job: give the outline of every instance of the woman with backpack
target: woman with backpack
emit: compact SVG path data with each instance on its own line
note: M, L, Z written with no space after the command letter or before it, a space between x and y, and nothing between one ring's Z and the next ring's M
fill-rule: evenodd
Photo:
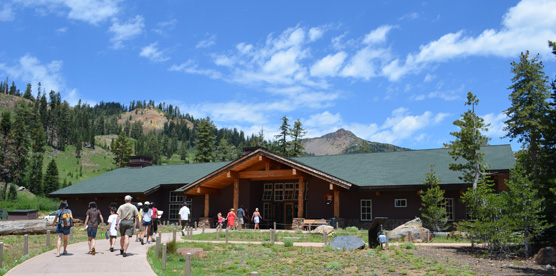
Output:
M63 254L65 255L67 254L68 236L70 233L71 226L73 221L72 213L68 206L67 202L61 202L59 208L56 212L56 216L53 222L53 226L56 226L56 233L58 234L57 247L57 252L56 257L60 257L60 250L63 239Z
M94 201L89 203L88 209L86 214L86 218L84 223L88 238L89 254L95 255L96 251L95 250L95 242L99 221L99 219L102 224L102 230L104 230L104 221L102 216L100 210L97 209L97 205Z

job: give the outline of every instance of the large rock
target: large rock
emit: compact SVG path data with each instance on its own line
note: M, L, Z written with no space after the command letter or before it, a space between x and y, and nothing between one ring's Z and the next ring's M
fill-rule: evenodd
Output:
M363 249L365 245L365 243L362 239L355 236L340 236L335 238L329 243L330 248L331 247L337 250L346 250L350 251L358 249Z
M387 235L388 239L391 240L407 239L409 234L410 239L405 241L415 242L418 241L428 241L432 240L432 235L429 229L424 228L419 217L415 219L410 221L404 224L399 226L393 230L388 232Z
M325 225L321 225L311 231L311 233L316 234L320 234L327 233L328 236L332 235L334 232L334 228L331 226Z
M533 258L535 262L541 265L548 265L548 264L552 265L556 265L556 249L553 247L544 247L546 248L541 248L539 251Z

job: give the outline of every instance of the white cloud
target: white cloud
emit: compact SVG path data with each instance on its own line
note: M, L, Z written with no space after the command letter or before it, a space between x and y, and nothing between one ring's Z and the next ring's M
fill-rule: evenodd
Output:
M484 120L485 125L486 124L490 124L489 128L488 126L488 131L484 134L489 137L494 138L499 138L505 136L507 133L504 129L506 126L505 122L508 118L505 113L493 114L495 113L490 113L483 116L481 116Z
M208 38L198 42L196 46L197 49L202 48L207 48L212 46L215 45L216 41L216 35L212 34L214 35L210 35Z
M166 35L170 30L174 29L177 23L177 20L175 19L171 19L173 20L165 21L157 23L156 28L153 29L154 32L160 35Z
M339 113L333 114L327 111L320 113L311 115L309 119L305 120L303 123L303 125L309 128L313 128L315 127L319 128L333 126L340 124L342 122L342 118L340 114Z
M323 36L324 32L325 31L321 28L318 27L314 27L309 29L309 40L311 41L315 41L319 39Z
M72 0L15 0L14 3L19 3L25 6L41 8L42 12L46 11L52 13L58 13L63 11L69 19L72 19L86 22L95 25L117 15L120 11L119 4L122 0L78 0L80 1Z
M383 43L386 41L386 37L389 31L393 28L395 28L395 26L387 25L383 25L372 31L366 35L365 36L363 40L363 43L368 44L374 44Z
M71 89L63 98L63 100L67 101L70 106L76 106L79 102L81 99L81 104L88 104L92 106L96 105L97 103L96 101L87 99L84 99L81 97L76 89Z
M56 29L56 33L61 34L66 33L68 29L68 27L64 27Z
M311 76L327 77L328 76L336 76L343 63L346 58L347 54L344 52L339 52L335 54L327 56L318 61L311 67L310 72Z
M413 13L408 13L399 18L399 20L414 20L418 18L419 18L419 14L416 12L411 12Z
M15 19L15 15L10 4L6 3L0 7L0 21L11 21Z
M465 35L465 31L461 30L457 32L445 34L437 40L421 46L419 52L407 55L404 62L398 59L393 60L383 68L383 74L392 81L396 81L408 73L417 73L431 63L445 62L453 58L469 56L488 56L509 57L516 56L524 50L529 50L534 53L539 53L544 56L551 57L551 53L547 45L547 40L556 36L556 2L548 0L523 0L514 7L510 8L502 20L502 26L499 30L489 29L485 30L479 35L475 37Z
M164 51L160 51L157 46L158 46L158 42L154 42L147 46L143 47L139 55L143 57L147 58L154 62L163 62L169 60L169 57L164 56Z
M191 60L188 60L188 61L179 65L172 65L169 69L169 71L174 71L187 73L192 74L204 75L213 79L221 79L222 77L221 73L217 71L209 69L199 69L197 64Z
M120 24L118 20L114 19L112 24L108 31L114 36L110 39L113 44L113 49L120 49L124 47L123 42L134 38L142 33L145 26L143 16L138 15L124 23Z
M374 48L369 46L360 50L353 56L352 56L347 64L340 73L340 76L358 78L368 80L371 78L376 77L380 74L380 69L383 63L390 58L390 52L388 49L380 48Z

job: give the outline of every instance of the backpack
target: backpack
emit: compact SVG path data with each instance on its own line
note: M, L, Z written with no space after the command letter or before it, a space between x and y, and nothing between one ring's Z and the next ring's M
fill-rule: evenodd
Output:
M71 217L71 213L66 210L64 210L60 213L59 218L59 224L62 229L69 229L74 226L74 223L72 218Z

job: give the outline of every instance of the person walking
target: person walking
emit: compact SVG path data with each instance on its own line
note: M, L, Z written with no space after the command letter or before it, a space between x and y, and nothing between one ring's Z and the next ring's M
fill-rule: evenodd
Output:
M242 206L239 206L241 207L237 210L238 226L240 230L243 229L244 221L245 216L246 218L246 213Z
M182 236L185 236L185 230L188 225L190 218L190 211L188 207L186 202L183 202L183 206L179 211L179 222L182 227L182 232L181 230Z
M227 215L226 219L228 222L228 227L226 228L233 230L235 229L235 221L236 215L233 208L232 207Z
M158 211L156 207L154 202L151 202L152 216L152 222L150 234L151 234L151 240L155 240L158 230L158 224L159 220L158 215Z
M88 209L86 214L86 218L84 223L86 232L87 231L89 251L87 254L95 255L96 252L95 247L95 241L98 228L99 218L104 232L104 221L100 210L98 210L96 202L93 201L89 203Z
M152 219L153 211L150 205L150 201L146 201L143 206L143 214L142 223L144 236L146 237L146 241L143 240L143 236L141 236L141 243L142 245L146 243L150 245L150 230L152 223Z
M139 212L138 215L140 224L141 223L142 223L142 212L143 204L142 202L138 202L137 204L137 208ZM141 224L140 227L136 229L136 242L140 242L141 241L142 237L142 229ZM140 238L141 236L141 239Z
M114 245L115 245L118 233L116 228L118 215L116 214L117 210L114 206L110 206L110 215L107 221L109 225L108 226L109 231L108 231L110 239L109 241L110 245L110 252L114 252Z
M123 257L127 257L127 251L129 244L130 239L133 235L134 229L139 228L139 222L138 211L136 207L131 204L132 197L130 195L126 195L124 199L125 203L119 207L117 211L118 217L117 219L118 223L117 227L119 226L121 236L120 243L121 246L120 253Z
M259 229L260 231L259 224L262 219L261 215L260 215L258 207L257 209L256 207L255 211L252 216L252 220L254 221L255 225L254 224L254 229Z
M68 207L67 202L61 202L59 208L56 212L55 218L53 222L53 226L56 226L56 232L58 236L57 245L57 252L56 257L60 257L60 252L62 241L63 239L63 254L66 255L67 253L68 237L71 228L62 228L62 220L69 216L73 220L72 212Z

